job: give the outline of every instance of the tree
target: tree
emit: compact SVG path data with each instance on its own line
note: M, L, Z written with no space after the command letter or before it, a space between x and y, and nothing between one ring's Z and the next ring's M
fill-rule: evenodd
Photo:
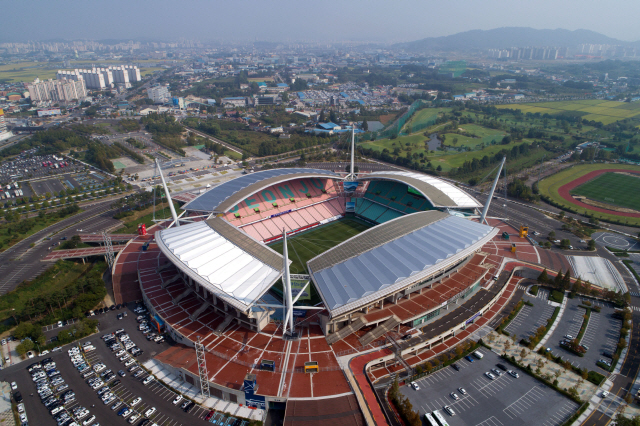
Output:
M549 231L548 238L550 239L554 239L556 235L555 231L551 231L550 233Z
M569 268L563 278L561 286L561 290L564 291L571 288L571 279L570 272Z
M527 355L526 349L524 347L520 353L521 362L523 362Z
M16 350L20 356L24 356L27 352L32 350L33 349L35 345L33 341L29 339L26 339L20 344L16 347Z
M592 239L588 241L588 250L594 251L596 249L596 245L595 240Z
M326 121L325 112L324 110L321 110L319 118L318 117L318 122L323 123Z
M537 282L540 284L545 284L549 282L549 279L546 268L542 271L542 272L538 277Z
M559 288L561 287L563 276L562 270L559 270L555 278L554 279L554 287Z
M368 131L368 123L366 119L364 119L362 125L362 130L366 132Z

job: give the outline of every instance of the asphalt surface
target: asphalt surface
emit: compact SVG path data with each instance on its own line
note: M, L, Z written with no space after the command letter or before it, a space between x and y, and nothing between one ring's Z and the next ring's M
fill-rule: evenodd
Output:
M437 410L451 426L466 425L473 426L526 425L557 426L565 421L579 408L577 404L527 374L505 362L497 355L486 349L479 349L484 356L481 360L473 357L473 364L464 358L456 363L460 368L459 372L450 366L416 381L420 389L416 391L408 385L401 388L401 392L410 400L414 408L418 410L423 418L425 413ZM515 378L505 373L493 380L483 374L501 363L507 368L518 372L520 378ZM452 417L444 411L444 405L451 407L456 414ZM463 395L457 388L466 389L467 395ZM455 400L450 394L455 393L459 399Z
M549 304L547 299L549 294L547 290L539 289L537 297L525 294L522 299L531 302L534 306L524 305L517 315L509 324L505 329L511 335L516 334L518 339L526 339L535 334L535 331L541 326L545 326L547 321L553 314L555 307Z
M88 233L100 231L118 224L118 220L112 218L114 211L107 210L114 200L112 199L107 201L101 201L87 207L83 207L83 211L73 216L64 219L26 238L0 254L0 294L4 294L12 290L20 283L25 280L31 280L48 268L53 263L39 261L47 255L52 244L57 244L63 236L69 238L80 232ZM36 244L33 248L29 247L32 243ZM50 240L46 240L47 236L52 236Z
M155 381L145 387L142 382L147 373L136 379L127 370L125 377L116 377L122 382L112 388L112 392L127 403L139 396L143 401L134 408L141 413L154 406L157 410L151 420L162 426L182 426L197 424L207 424L201 419L207 411L199 407L195 407L188 413L184 413L179 407L172 404L176 394ZM138 329L138 324L135 320L136 314L131 311L131 306L120 310L112 311L96 317L100 322L100 332L81 340L81 342L90 341L97 349L87 355L87 360L93 364L101 362L114 372L127 369L104 343L100 337L106 334L123 327L136 345L145 352L135 360L141 363L169 347L169 343L156 343L147 341ZM52 358L65 381L75 393L77 400L66 407L70 409L77 405L86 407L101 425L126 424L122 419L118 419L117 412L110 409L112 404L104 405L96 393L88 385L69 360L67 350L78 343L63 346L62 351L54 352L46 356ZM27 414L30 424L46 426L57 424L37 396L36 389L26 367L39 358L22 362L0 371L0 380L16 381L24 399ZM116 319L117 313L127 311L128 316L121 320ZM33 391L34 397L29 396Z
M632 324L631 339L628 346L627 356L624 360L619 374L615 376L613 387L610 390L611 396L601 401L593 412L582 425L585 426L603 426L608 425L615 416L623 398L632 390L634 382L640 370L640 312L632 309ZM632 297L632 306L640 309L640 298L636 297Z
M586 345L588 349L584 357L580 357L563 348L559 343L566 334L576 338L582 324L585 309L578 307L582 302L579 298L568 299L562 319L548 340L546 346L552 349L553 354L571 362L575 366L596 371L606 376L610 374L595 364L600 359L612 360L602 355L606 352L613 353L619 339L619 333L622 321L614 319L612 315L614 310L611 304L599 302L595 302L601 309L600 313L592 311L586 331L581 341L581 345Z

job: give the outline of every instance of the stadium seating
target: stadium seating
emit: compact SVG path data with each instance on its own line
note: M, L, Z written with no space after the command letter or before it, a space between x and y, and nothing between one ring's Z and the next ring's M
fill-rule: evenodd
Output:
M369 185L364 195L364 198L406 213L412 213L431 209L430 203L425 198L409 193L405 184L385 181L372 181Z
M345 198L335 198L326 202L315 204L305 208L285 213L291 207L284 207L271 210L268 214L284 213L278 216L266 218L261 220L259 215L252 215L254 222L244 225L237 222L230 222L239 227L249 235L259 241L266 241L281 236L283 228L289 232L298 230L336 216L345 214Z
M336 197L337 193L334 180L330 179L305 178L282 183L268 187L250 196L233 208L226 215L226 220L235 225L239 226L259 220L287 210L296 209Z

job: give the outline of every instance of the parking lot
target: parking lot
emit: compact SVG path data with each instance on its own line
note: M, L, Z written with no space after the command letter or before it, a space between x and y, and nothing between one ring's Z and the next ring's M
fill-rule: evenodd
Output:
M61 175L67 173L73 173L86 169L83 164L72 161L65 157L50 155L36 155L35 150L29 150L9 161L5 161L0 164L0 183L4 186L10 183L23 180L42 178L55 175Z
M548 301L548 291L541 289L536 297L525 294L523 300L531 302L534 306L524 305L518 314L509 324L505 329L510 335L516 334L518 339L526 339L535 333L538 328L545 325L548 319L552 316L555 309Z
M156 424L163 426L176 426L206 423L202 418L208 411L196 406L186 414L178 405L172 404L176 394L155 380L146 385L142 381L149 375L145 372L136 378L128 369L147 360L170 346L168 342L158 343L147 340L139 330L136 315L130 307L108 312L94 317L100 322L99 333L81 340L82 343L89 341L96 349L86 354L86 360L91 367L103 363L106 369L115 373L125 369L126 377L117 376L108 383L110 390L124 404L115 410L110 410L114 403L104 404L100 397L86 382L87 378L83 378L71 361L67 351L72 347L77 347L78 343L64 346L61 351L52 352L49 356L56 364L56 369L60 371L60 376L75 394L75 400L65 405L66 410L73 416L73 407L86 407L90 413L85 419L95 415L95 423L106 425L124 423L122 419L118 419L117 412L126 404L130 404L136 397L142 397L141 401L134 407L135 411L143 415L133 423L139 423L148 409L155 407L157 411L150 416ZM23 396L29 423L39 425L56 425L56 421L39 399L36 387L26 367L43 356L11 366L0 371L0 379L11 382L16 381ZM126 360L122 361L116 355L119 351L113 351L102 341L101 336L114 332L120 328L124 329L131 339L144 353L138 357L129 357L137 363L125 367ZM120 320L116 319L117 314L127 311L127 316ZM117 379L120 383L113 385Z
M553 354L567 360L578 367L597 371L608 376L609 373L596 366L596 362L600 359L612 360L603 353L614 353L619 338L622 321L611 317L614 311L613 304L592 300L593 306L599 306L601 310L600 314L592 310L587 328L580 344L589 348L582 358L568 351L560 346L560 342L566 334L576 338L581 326L586 309L577 307L583 302L578 298L567 300L565 311L562 318L554 332L549 338L546 344Z
M464 359L456 363L460 372L450 366L417 381L420 390L415 390L408 385L401 388L401 392L409 398L415 409L419 410L421 417L437 409L450 425L490 426L513 425L531 425L556 426L565 422L578 408L577 404L523 372L503 361L495 353L483 348L483 359L474 358L473 364ZM518 372L520 378L515 378L505 373L492 380L484 375L499 363L505 364L506 368ZM455 414L451 416L443 410L444 405L451 407ZM452 391L458 396L457 400L451 396ZM465 396L458 388L463 388L466 392Z

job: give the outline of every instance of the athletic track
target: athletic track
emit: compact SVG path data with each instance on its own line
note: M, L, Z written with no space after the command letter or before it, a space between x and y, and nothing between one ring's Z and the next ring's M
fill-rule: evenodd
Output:
M587 173L583 176L564 185L559 188L558 192L561 197L570 203L579 207L585 208L589 210L596 211L613 215L625 217L640 217L640 213L631 213L619 212L606 209L586 204L573 198L569 192L578 186L583 184L606 172L620 172L640 174L640 171L621 169L603 169Z

